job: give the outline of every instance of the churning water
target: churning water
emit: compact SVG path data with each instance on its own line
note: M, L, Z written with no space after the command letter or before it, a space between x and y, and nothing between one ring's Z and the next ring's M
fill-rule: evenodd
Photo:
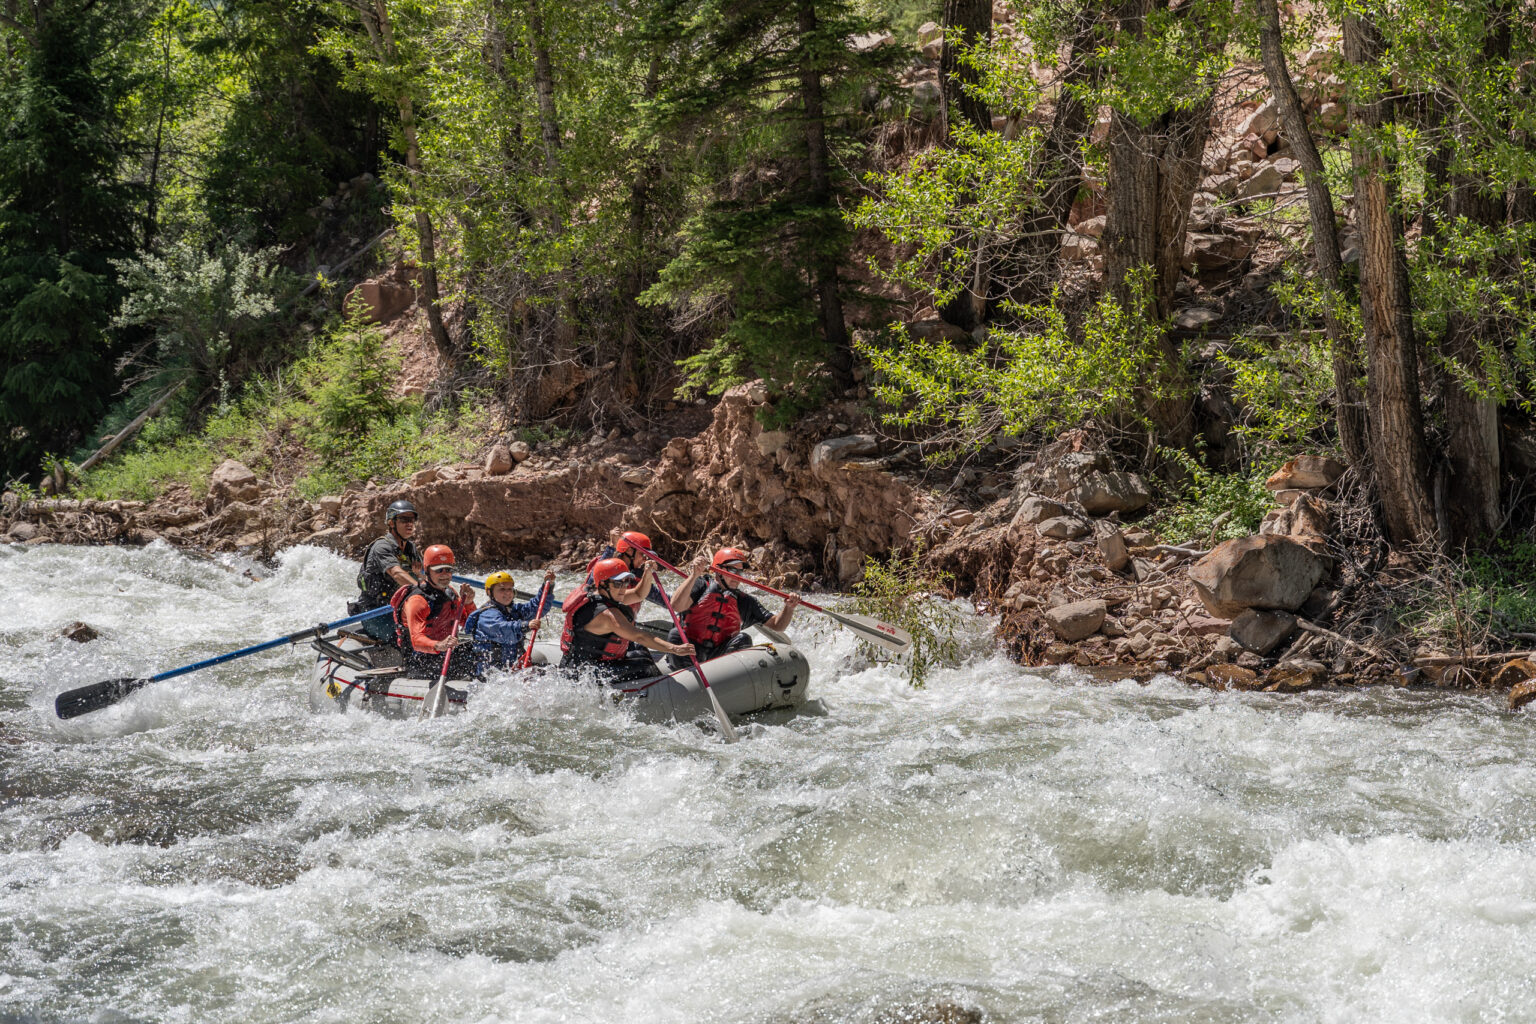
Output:
M1536 1019L1528 951L1536 936L1536 721L1475 697L1381 690L1279 696L1198 692L1174 681L1106 686L1041 677L985 653L914 692L894 668L859 662L850 641L807 614L791 627L815 669L810 708L746 725L732 747L698 724L643 725L557 679L488 685L462 714L432 722L307 712L308 650L279 650L151 686L116 707L65 723L51 715L58 691L107 677L152 673L342 616L352 567L313 548L287 551L277 569L195 559L158 544L146 549L0 549L0 1020L123 1022L879 1022L918 1019L961 1007L1006 1022L1490 1021ZM49 637L75 618L104 632L86 646Z

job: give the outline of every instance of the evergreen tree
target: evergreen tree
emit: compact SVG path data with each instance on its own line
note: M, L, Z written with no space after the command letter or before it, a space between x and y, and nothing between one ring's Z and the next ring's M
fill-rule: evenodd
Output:
M118 291L110 259L130 254L144 190L115 179L124 148L115 108L132 83L118 43L136 30L141 15L128 4L97 5L89 0L57 0L33 5L25 20L6 19L17 60L0 89L0 334L0 476L25 476L50 452L62 452L99 418L115 386L113 342L104 330L115 309Z

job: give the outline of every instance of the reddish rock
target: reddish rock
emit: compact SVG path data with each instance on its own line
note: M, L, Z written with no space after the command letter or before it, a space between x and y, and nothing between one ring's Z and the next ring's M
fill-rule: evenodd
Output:
M1346 467L1335 459L1326 456L1302 455L1288 461L1266 480L1265 487L1271 490L1318 488L1332 486L1344 472Z
M1288 612L1249 608L1240 613L1231 623L1230 632L1231 638L1245 649L1261 655L1268 655L1296 631L1297 618Z
M498 444L492 446L488 453L483 467L485 475L490 476L503 475L511 471L515 464L510 448L506 445Z
M260 499L261 491L256 475L248 467L236 460L228 459L215 469L210 479L209 492L209 505L213 508L221 507L231 502L252 502Z

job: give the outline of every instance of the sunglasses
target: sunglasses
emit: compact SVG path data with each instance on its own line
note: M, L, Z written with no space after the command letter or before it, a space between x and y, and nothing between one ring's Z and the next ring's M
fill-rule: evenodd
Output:
M446 572L451 573L455 571L456 566L450 565L445 566L441 565L429 567L428 571L433 573L440 572Z
M742 562L732 562L728 563L724 563L719 567L732 573L740 573L745 571L747 567Z
M417 516L397 516L394 521L401 524L410 524L414 525L417 521Z

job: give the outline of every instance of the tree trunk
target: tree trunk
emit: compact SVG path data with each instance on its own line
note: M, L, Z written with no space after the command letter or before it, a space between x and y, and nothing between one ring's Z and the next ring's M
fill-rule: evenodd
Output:
M1481 397L1466 388L1459 377L1449 373L1445 380L1444 407L1448 438L1446 457L1449 470L1447 493L1455 498L1444 502L1447 541L1454 544L1474 544L1494 538L1504 520L1500 489L1500 460L1497 401L1492 397ZM1460 217L1483 228L1496 228L1505 221L1505 200L1485 175L1453 174L1446 204L1446 222L1453 225ZM1441 343L1442 355L1475 380L1483 381L1480 337L1483 326L1475 319L1452 311ZM1508 61L1511 45L1506 11L1490 12L1498 19L1485 41L1483 56L1488 63L1498 65ZM1454 115L1459 136L1468 132L1465 113Z
M958 115L979 131L990 131L991 116L984 101L966 92L966 86L975 87L978 77L975 70L958 59L961 47L969 48L989 41L992 22L992 0L945 0L943 11L943 38L939 72L943 98L946 138L951 131Z
M1317 146L1308 126L1304 110L1288 70L1283 44L1277 0L1257 0L1263 63L1291 152L1304 170L1319 288L1323 298L1324 326L1330 345L1337 406L1336 415L1340 441L1349 463L1362 473L1369 469L1364 398L1358 385L1363 373L1358 346L1338 314L1344 300L1342 266L1333 201Z
M797 22L801 51L799 71L809 175L809 206L830 211L834 206L830 172L830 160L825 137L822 76L815 52L818 21L813 0L800 0L797 10ZM815 256L812 273L830 368L838 384L845 388L853 384L851 346L843 312L836 254L822 251Z
M1400 230L1390 191L1391 170L1377 135L1389 119L1392 99L1379 93L1385 83L1376 82L1370 95L1356 97L1350 105L1351 146L1356 212L1360 233L1361 308L1367 359L1368 444L1379 489L1385 534L1393 546L1408 547L1435 543L1437 535L1428 489L1428 462L1418 381L1418 353L1411 315L1409 283ZM1369 73L1380 55L1381 41L1372 21L1352 15L1344 21L1344 59Z
M559 156L562 140L554 96L554 77L541 9L536 0L529 2L529 29L534 55L534 82L540 118L541 135L546 161L546 171L552 180L559 179Z
M430 216L421 203L418 182L421 172L420 153L413 102L407 89L402 86L396 96L405 146L405 163L411 203L414 208L420 255L422 281L421 298L427 314L430 332L436 347L445 365L451 365L456 354L442 319L439 286L436 270L434 231ZM386 66L393 68L398 65L398 54L386 0L373 0L374 25L369 26Z

